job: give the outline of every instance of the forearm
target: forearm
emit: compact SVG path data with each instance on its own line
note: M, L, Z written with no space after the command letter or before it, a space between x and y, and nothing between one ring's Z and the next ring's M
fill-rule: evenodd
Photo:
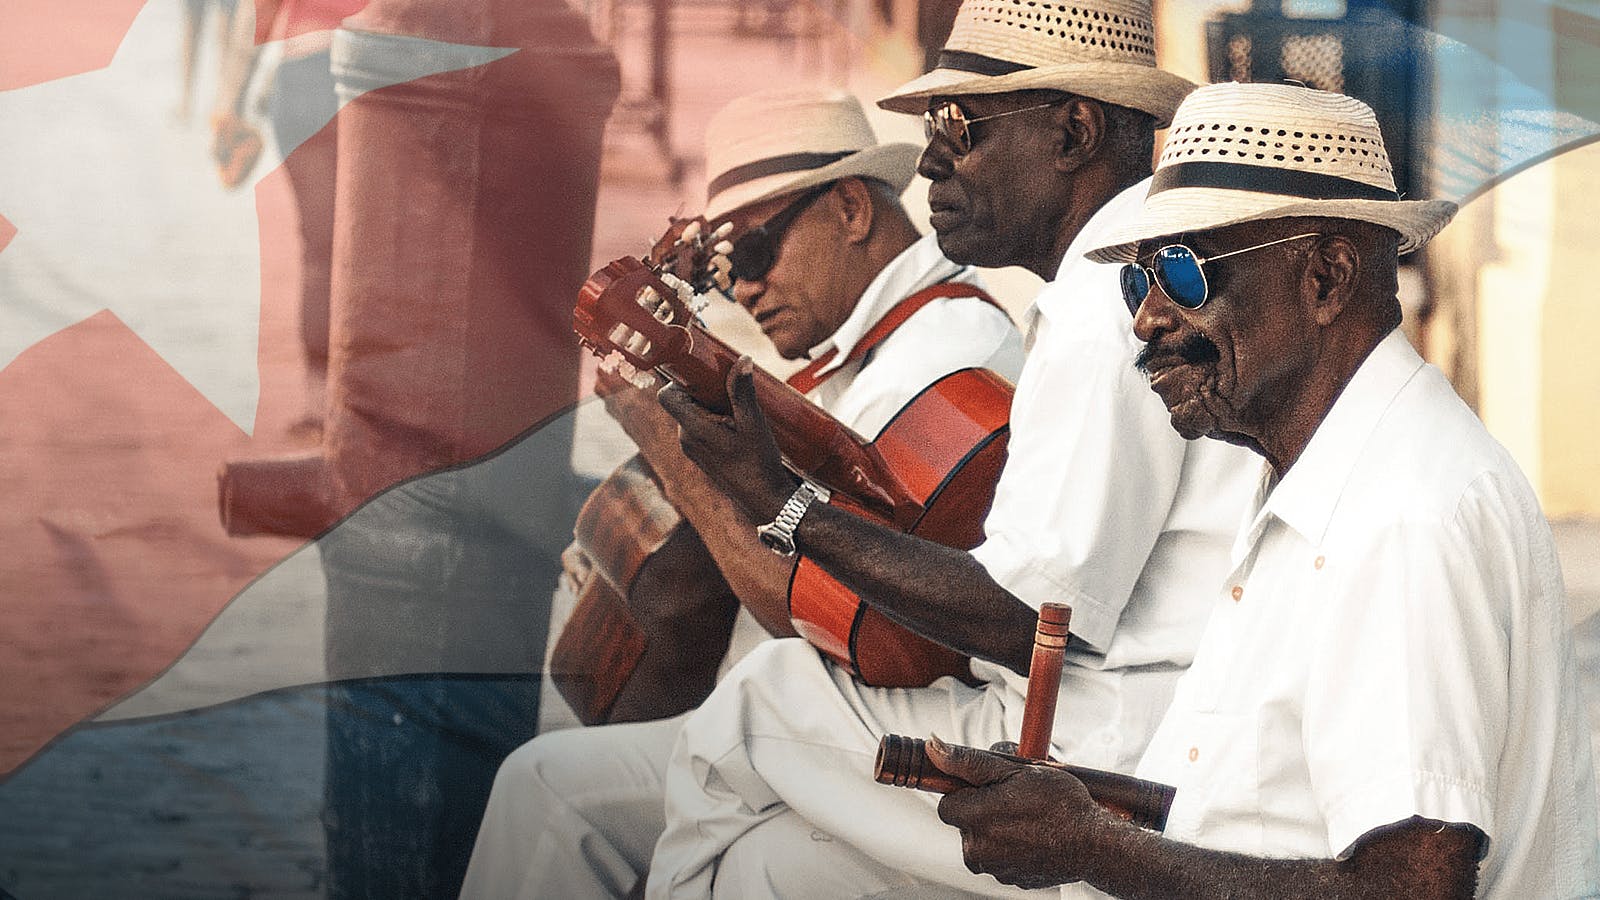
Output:
M668 501L693 526L734 593L764 629L778 638L796 635L788 615L788 586L794 563L770 552L755 536L756 525L710 477L684 454L678 439L678 425L658 404L653 393L623 383L603 373L599 385L609 412L639 448L639 452L654 471Z
M799 550L889 618L923 636L968 655L995 662L1026 676L1029 665L1036 612L999 585L970 553L907 534L830 505L815 504L798 526L795 537Z
M698 469L684 459L684 466L672 467L670 476L658 466L666 496L697 531L728 583L742 604L765 630L778 638L796 635L788 613L788 588L795 561L775 555L757 539L753 522Z
M1119 822L1109 823L1096 841L1098 851L1086 881L1108 894L1127 900L1162 900L1173 897L1249 900L1383 898L1402 896L1427 900L1471 900L1476 886L1476 830L1458 827L1440 830L1439 823L1403 825L1364 840L1357 851L1344 861L1325 859L1270 859L1195 847Z

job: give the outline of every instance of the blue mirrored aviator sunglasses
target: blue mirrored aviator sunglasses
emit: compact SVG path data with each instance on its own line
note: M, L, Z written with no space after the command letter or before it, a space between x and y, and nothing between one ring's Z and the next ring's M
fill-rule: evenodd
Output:
M1149 267L1136 262L1125 264L1121 271L1121 289L1130 314L1135 316L1154 283L1176 304L1186 309L1199 309L1209 298L1209 287L1203 268L1208 263L1260 249L1311 237L1320 237L1319 233L1305 233L1227 252L1207 258L1201 257L1184 244L1167 245L1156 251Z
M743 233L732 242L732 250L728 257L733 277L738 280L753 281L764 277L776 262L780 246L786 231L807 208L832 188L832 181L806 193L762 224Z

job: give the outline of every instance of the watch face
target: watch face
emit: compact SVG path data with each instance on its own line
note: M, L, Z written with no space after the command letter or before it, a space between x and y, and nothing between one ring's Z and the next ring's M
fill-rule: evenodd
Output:
M796 551L792 538L779 531L770 524L757 529L758 538L764 546L783 556L790 556Z

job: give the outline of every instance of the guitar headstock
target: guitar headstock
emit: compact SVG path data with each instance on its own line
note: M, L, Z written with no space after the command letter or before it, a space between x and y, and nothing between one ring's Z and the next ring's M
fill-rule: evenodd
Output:
M656 271L670 273L688 283L697 294L728 291L732 287L731 264L725 254L732 250L726 239L732 228L732 223L725 223L715 230L708 231L707 221L699 216L690 218L670 218L668 228L652 248L646 262Z
M626 257L615 260L591 276L580 290L574 312L574 328L584 346L608 363L624 362L642 373L682 358L694 341L688 328L695 316L687 301L693 290L670 272L659 274L637 258Z

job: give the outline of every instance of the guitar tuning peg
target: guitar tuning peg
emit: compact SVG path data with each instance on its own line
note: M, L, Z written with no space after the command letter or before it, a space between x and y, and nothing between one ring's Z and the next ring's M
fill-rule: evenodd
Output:
M694 289L688 282L668 272L661 275L661 280L675 290L681 300L686 303L691 302L694 296Z
M691 222L683 229L677 242L679 244L686 244L694 240L700 235L701 229L701 223L698 219Z
M727 237L733 229L733 223L731 220L722 223L714 230L710 236L710 240L719 240Z
M719 289L726 292L732 288L732 263L726 256L718 255L713 257L709 264L712 280Z
M734 248L732 243L726 240L722 240L713 247L713 252L720 255L726 256L731 254Z

